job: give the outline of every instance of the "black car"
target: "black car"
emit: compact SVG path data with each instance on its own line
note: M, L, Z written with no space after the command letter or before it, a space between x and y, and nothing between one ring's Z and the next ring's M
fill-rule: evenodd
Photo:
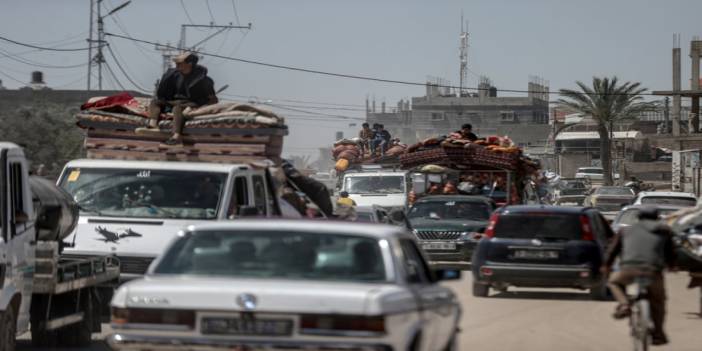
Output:
M421 198L410 208L407 215L420 246L426 253L433 267L451 269L469 269L474 248L488 224L488 220L495 207L494 201L488 198L480 196L448 195L434 195Z
M507 206L496 211L492 215L484 237L478 244L472 261L473 285L473 296L486 297L491 287L503 291L509 286L526 287L544 287L589 289L593 299L604 299L607 295L605 280L599 270L604 258L607 242L614 235L606 221L596 209L580 207L534 206Z

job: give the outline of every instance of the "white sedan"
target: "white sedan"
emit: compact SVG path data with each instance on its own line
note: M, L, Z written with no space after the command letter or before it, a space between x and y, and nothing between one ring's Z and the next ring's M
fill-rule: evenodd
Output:
M436 283L442 279L458 279L459 271L430 271L423 255L411 235L397 227L362 224L288 220L249 221L243 220L190 227L179 235L163 255L154 262L144 278L120 286L112 301L112 323L115 333L107 339L114 350L249 350L253 349L416 350L451 350L456 342L461 310L453 291Z

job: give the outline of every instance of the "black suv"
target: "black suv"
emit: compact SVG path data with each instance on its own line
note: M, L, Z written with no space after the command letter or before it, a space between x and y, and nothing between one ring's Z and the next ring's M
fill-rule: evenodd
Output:
M469 269L473 252L487 225L490 215L495 209L495 202L487 197L477 196L451 195L434 195L420 198L410 209L407 216L420 245L427 255L433 267L447 269Z
M479 242L473 257L472 271L473 275L473 296L486 297L491 287L503 291L509 286L526 287L552 287L589 289L592 299L604 299L607 295L605 280L599 270L604 258L607 242L614 235L606 221L596 209L579 207L537 206L507 206L496 211L491 217L483 239Z

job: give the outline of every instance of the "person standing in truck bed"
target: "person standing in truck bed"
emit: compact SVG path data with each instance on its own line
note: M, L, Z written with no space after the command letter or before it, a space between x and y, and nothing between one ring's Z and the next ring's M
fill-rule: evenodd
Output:
M162 76L157 89L156 98L152 100L149 110L149 126L146 130L158 130L160 113L173 111L174 115L173 126L173 135L165 143L169 145L182 144L182 137L185 121L182 111L186 106L197 107L218 103L214 87L214 82L207 74L207 68L197 64L199 57L189 51L176 56L173 60L176 64L176 69L170 69ZM180 102L179 107L174 101Z

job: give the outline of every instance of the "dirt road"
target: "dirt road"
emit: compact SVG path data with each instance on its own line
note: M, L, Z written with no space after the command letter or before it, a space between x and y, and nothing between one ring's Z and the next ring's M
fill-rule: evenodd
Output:
M511 289L505 293L493 293L487 298L474 298L470 293L470 274L459 281L447 283L459 294L464 311L461 327L460 350L503 351L593 351L630 349L627 322L613 320L610 316L615 303L590 301L586 293L575 290ZM702 347L702 318L696 313L699 309L699 290L686 290L688 279L686 273L668 274L669 309L667 330L672 342L660 350L699 351ZM88 350L109 350L102 341L109 330L101 335L95 335L96 342ZM19 343L19 351L41 350L31 347L26 338Z

